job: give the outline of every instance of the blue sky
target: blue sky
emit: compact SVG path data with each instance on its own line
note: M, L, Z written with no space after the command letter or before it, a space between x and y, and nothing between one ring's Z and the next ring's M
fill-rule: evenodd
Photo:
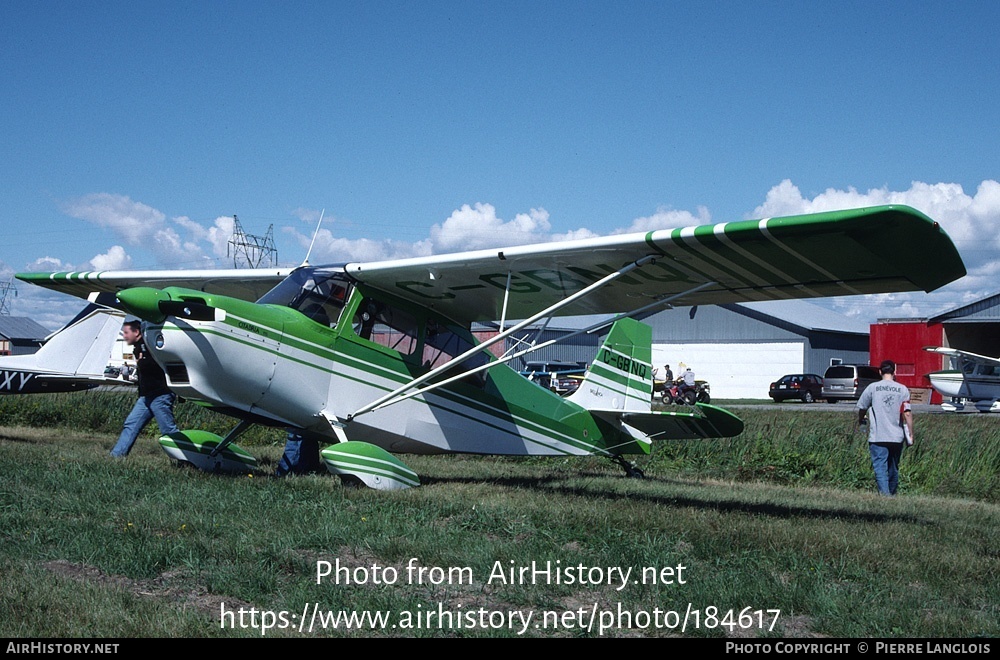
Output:
M0 281L24 270L225 267L230 217L236 213L247 232L263 234L272 224L282 264L301 263L320 210L326 214L311 262L384 258L885 203L909 203L940 222L961 250L971 275L937 293L839 299L826 305L865 318L933 313L1000 290L1000 48L995 37L1000 8L996 3L610 2L236 2L90 3L14 1L0 4L0 218L7 236L0 248ZM79 306L79 301L20 283L11 310L54 328Z

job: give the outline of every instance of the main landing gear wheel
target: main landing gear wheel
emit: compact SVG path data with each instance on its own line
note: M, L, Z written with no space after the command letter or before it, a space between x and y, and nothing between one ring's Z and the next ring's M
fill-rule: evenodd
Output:
M613 456L611 460L624 469L627 478L638 479L642 479L646 477L643 471L632 463L625 460L621 455Z

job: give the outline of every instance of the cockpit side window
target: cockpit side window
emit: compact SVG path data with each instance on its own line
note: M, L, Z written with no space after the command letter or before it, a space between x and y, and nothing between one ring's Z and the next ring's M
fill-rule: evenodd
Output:
M447 326L429 318L426 325L423 355L423 365L433 368L445 363L472 348L473 344ZM476 354L464 361L461 368L466 370L480 366L488 360L486 354Z
M414 316L396 307L366 296L359 305L352 322L355 333L361 338L397 351L404 355L410 355L415 352L419 341L419 323Z
M340 273L324 271L314 268L304 268L293 272L290 276L261 298L257 303L282 305L299 311L312 320L326 327L335 326L350 294L350 284Z

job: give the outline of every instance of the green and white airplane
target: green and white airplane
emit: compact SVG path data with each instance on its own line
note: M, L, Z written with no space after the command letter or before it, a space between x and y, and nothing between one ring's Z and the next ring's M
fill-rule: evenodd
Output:
M278 269L18 274L18 279L92 299L113 294L125 310L149 322L145 335L174 392L241 420L227 437L187 430L159 440L168 455L208 470L250 470L256 460L233 442L252 423L286 427L331 443L321 454L329 471L383 490L419 485L419 477L394 454L597 455L613 459L631 476L642 475L624 456L648 453L654 440L731 437L742 432L743 422L722 408L700 404L679 412L652 411L651 329L630 317L662 307L936 289L966 274L955 245L937 223L908 206L878 207L389 261ZM544 318L584 314L619 314L579 390L565 399L523 378L506 363L546 343L498 356L487 350ZM470 332L472 322L499 320L501 332L479 344Z

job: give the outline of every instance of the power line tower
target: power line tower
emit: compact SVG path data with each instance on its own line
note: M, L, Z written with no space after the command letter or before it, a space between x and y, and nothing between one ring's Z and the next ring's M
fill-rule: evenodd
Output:
M17 290L12 280L5 282L0 282L0 315L7 316L11 314L9 303L9 298L17 297Z
M278 259L273 237L273 224L268 227L267 233L263 236L248 234L244 231L236 215L234 215L234 225L233 234L228 242L227 251L227 257L232 257L235 268L262 268L276 267Z

